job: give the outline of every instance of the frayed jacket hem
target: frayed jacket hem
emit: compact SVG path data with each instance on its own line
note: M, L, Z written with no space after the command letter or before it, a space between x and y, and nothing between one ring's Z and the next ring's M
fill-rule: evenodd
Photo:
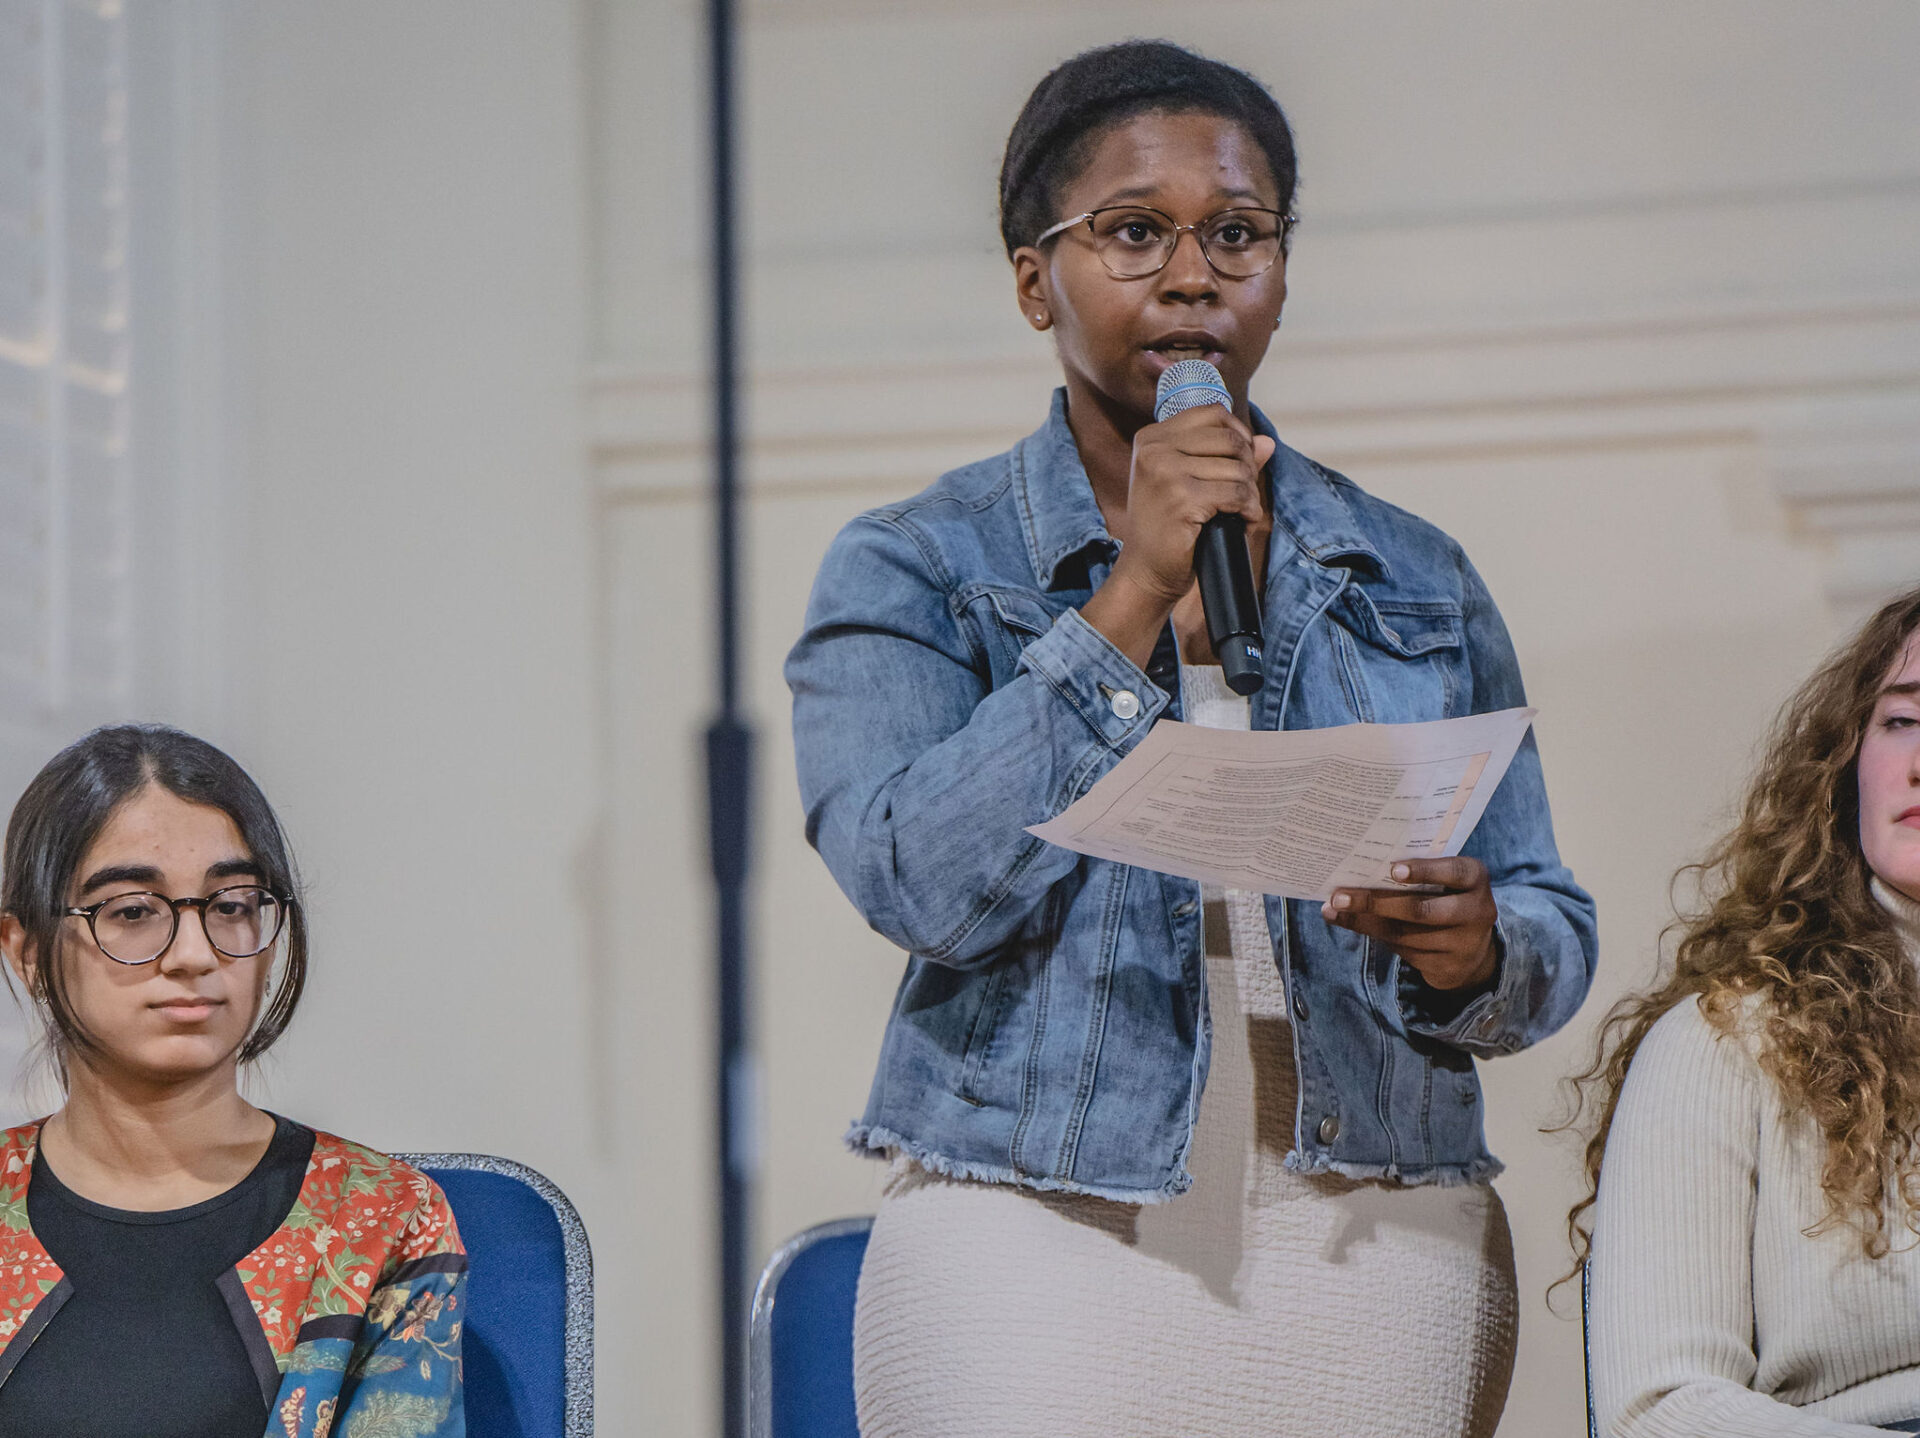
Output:
M1090 1184L1024 1173L1009 1167L958 1159L935 1151L895 1131L881 1127L855 1123L844 1137L845 1145L858 1156L880 1159L904 1156L928 1172L948 1178L1012 1185L1042 1192L1082 1195L1119 1203L1146 1205L1166 1203L1183 1195L1191 1189L1192 1178L1182 1171L1161 1189L1128 1188Z
M1475 1160L1466 1164L1407 1167L1402 1165L1364 1163L1336 1160L1323 1155L1309 1155L1295 1149L1286 1154L1283 1165L1287 1170L1305 1175L1333 1173L1347 1178L1385 1180L1408 1186L1463 1186L1488 1183L1504 1171L1505 1164L1491 1157Z

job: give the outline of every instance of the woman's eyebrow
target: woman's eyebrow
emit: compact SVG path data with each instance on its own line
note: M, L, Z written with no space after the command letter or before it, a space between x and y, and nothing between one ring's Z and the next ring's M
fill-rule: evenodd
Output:
M1913 697L1920 696L1920 679L1892 683L1884 687L1880 693L1880 697Z
M236 858L217 862L209 866L206 871L206 878L213 879L241 876L257 878L265 878L265 872L261 865L251 858Z
M144 865L117 865L99 869L89 876L81 886L79 891L82 895L108 884L120 882L157 883L161 880L163 874L156 868Z

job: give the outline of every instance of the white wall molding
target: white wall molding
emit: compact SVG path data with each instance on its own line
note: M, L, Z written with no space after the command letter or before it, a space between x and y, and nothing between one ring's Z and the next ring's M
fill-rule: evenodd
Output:
M1900 585L1920 581L1920 294L1789 308L1775 305L1422 332L1288 336L1256 383L1256 396L1294 446L1363 479L1371 466L1699 446L1753 450L1793 533L1823 553L1835 612L1854 616ZM1057 369L1045 352L1030 345L994 358L763 370L752 377L747 476L761 494L847 493L858 502L916 491L944 470L994 452L1033 428ZM602 372L588 384L588 428L598 492L605 506L703 502L708 477L703 379L682 369L670 373Z
M1336 464L1354 466L1419 458L1623 448L1657 444L1758 442L1770 434L1812 433L1851 407L1876 413L1920 402L1920 296L1911 302L1523 326L1456 333L1303 338L1278 348L1256 384L1256 396L1296 446ZM1056 371L1050 358L1030 348L995 359L764 370L752 376L749 475L759 489L920 485L950 466L979 456L1031 429ZM606 371L588 385L589 433L601 494L615 504L691 497L706 481L706 413L700 375Z
M1813 412L1856 403L1901 404L1920 393L1920 269L1885 236L1920 231L1920 176L1891 174L1754 193L1738 189L1393 215L1309 217L1291 261L1287 322L1254 388L1294 444L1337 465L1684 444L1757 442L1762 435L1807 429ZM755 486L907 491L1032 429L1056 370L1049 348L1019 324L1004 260L989 243L933 245L925 235L875 235L853 248L787 228L775 259L764 246L749 272L751 475ZM602 497L617 504L685 497L706 482L704 372L676 358L675 368L606 368L587 383L588 430ZM699 353L691 339L655 353Z
M1827 591L1837 613L1858 616L1893 592L1920 584L1920 394L1826 407L1797 425L1767 434L1761 455L1773 490L1788 511L1797 530L1825 548L1828 572Z

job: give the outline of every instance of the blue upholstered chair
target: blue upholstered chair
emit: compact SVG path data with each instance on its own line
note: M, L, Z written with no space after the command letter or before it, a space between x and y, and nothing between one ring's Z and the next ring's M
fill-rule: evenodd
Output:
M772 1256L759 1279L751 1314L749 1415L751 1438L858 1438L853 1385L853 1317L857 1284L873 1219L862 1217L820 1224L797 1235Z
M591 1438L593 1426L592 1260L585 1231L574 1206L554 1184L529 1167L504 1159L472 1153L399 1154L395 1156L429 1174L447 1194L468 1253L467 1314L462 1332L466 1422L469 1438Z

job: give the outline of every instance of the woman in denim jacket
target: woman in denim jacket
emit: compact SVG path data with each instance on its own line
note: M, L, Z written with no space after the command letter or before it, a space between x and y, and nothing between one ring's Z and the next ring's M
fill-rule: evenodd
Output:
M1054 335L1066 379L1043 426L1014 448L848 524L825 557L788 671L808 836L871 925L910 954L853 1148L895 1160L863 1273L856 1331L857 1392L866 1435L1329 1431L1345 1434L1491 1434L1505 1397L1515 1324L1511 1248L1485 1141L1474 1059L1513 1052L1559 1028L1585 996L1595 956L1593 905L1557 858L1536 747L1524 745L1460 859L1412 862L1403 878L1445 890L1423 896L1359 890L1320 906L1231 892L1054 848L1025 832L1082 796L1162 717L1261 730L1444 719L1525 702L1511 642L1481 581L1453 540L1283 445L1245 394L1280 317L1296 168L1288 122L1257 80L1168 44L1129 42L1069 60L1036 88L1010 137L1001 179L1002 228L1024 317ZM1191 566L1198 527L1216 511L1243 514L1262 599L1266 683L1249 704L1226 689L1208 642ZM1181 357L1213 362L1235 401L1152 422L1157 376Z

